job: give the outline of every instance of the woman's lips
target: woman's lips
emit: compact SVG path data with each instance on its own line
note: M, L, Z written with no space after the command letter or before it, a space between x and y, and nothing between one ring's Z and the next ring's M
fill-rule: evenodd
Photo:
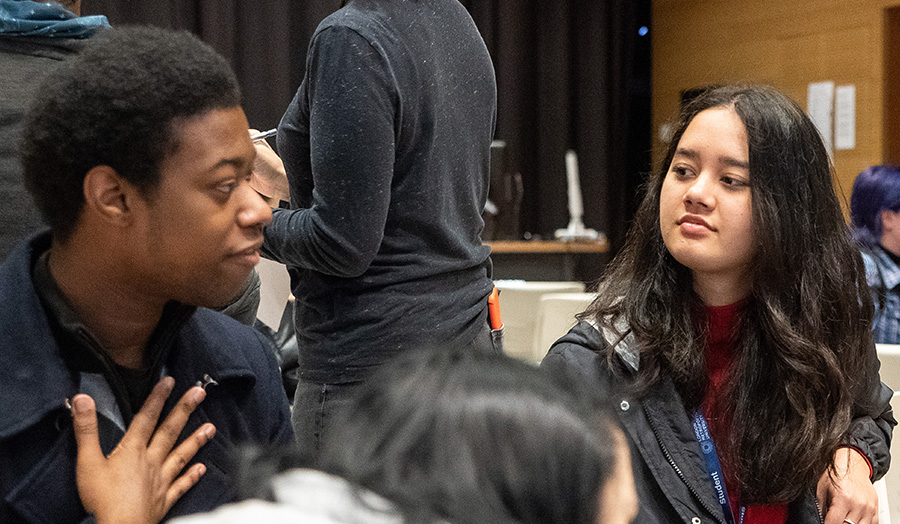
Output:
M677 221L681 231L685 234L691 236L703 235L707 233L715 230L712 226L701 217L693 215L686 215Z

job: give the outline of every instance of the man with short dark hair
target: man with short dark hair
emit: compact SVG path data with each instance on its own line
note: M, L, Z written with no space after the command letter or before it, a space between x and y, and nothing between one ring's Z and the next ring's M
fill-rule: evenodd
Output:
M263 226L272 219L268 206L248 184L255 155L235 78L224 59L190 34L147 28L106 30L44 80L27 120L22 155L26 185L51 229L20 245L0 268L0 418L0 520L4 522L73 522L93 516L100 522L156 522L165 517L208 510L235 498L229 454L236 443L288 443L292 436L286 399L274 358L261 334L207 308L224 306L240 293L258 258Z

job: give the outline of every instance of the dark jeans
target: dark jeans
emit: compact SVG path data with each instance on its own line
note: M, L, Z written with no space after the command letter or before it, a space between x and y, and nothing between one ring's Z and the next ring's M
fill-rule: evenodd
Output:
M295 440L300 449L307 455L311 457L317 457L322 444L327 438L328 431L332 428L335 415L351 403L354 393L363 383L362 381L339 384L321 384L300 379L295 392L291 419L295 434Z
M331 384L324 384L300 379L294 396L291 420L298 446L311 457L317 457L333 426L336 415L348 405L352 404L355 393L365 381ZM502 352L502 330L491 331L487 325L469 345L475 351Z

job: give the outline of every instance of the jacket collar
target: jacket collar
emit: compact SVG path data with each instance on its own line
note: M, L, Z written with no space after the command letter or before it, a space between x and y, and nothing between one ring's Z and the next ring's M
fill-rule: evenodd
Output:
M52 410L65 408L65 400L78 392L77 379L64 363L57 342L54 338L47 315L39 299L31 277L31 268L36 258L50 247L50 234L44 231L19 246L0 267L0 301L7 305L0 313L0 400L0 439L13 435L36 423ZM206 374L221 384L222 380L241 379L255 383L255 375L246 356L233 344L203 344L202 340L225 340L231 320L201 307L181 328L166 363L167 371L179 381L201 382Z
M614 346L614 350L622 359L627 366L633 371L638 371L640 362L640 354L634 347L635 338L628 324L621 316L613 328L602 326L594 319L588 320L589 324L600 333L607 345Z

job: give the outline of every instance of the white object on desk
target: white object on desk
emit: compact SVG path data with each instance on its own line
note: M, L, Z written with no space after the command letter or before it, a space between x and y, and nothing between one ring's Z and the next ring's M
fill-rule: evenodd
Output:
M555 238L562 240L596 240L603 234L591 229L585 228L583 221L583 201L580 183L577 155L574 150L568 150L565 157L567 178L568 206L570 217L570 221L567 228L555 230Z

